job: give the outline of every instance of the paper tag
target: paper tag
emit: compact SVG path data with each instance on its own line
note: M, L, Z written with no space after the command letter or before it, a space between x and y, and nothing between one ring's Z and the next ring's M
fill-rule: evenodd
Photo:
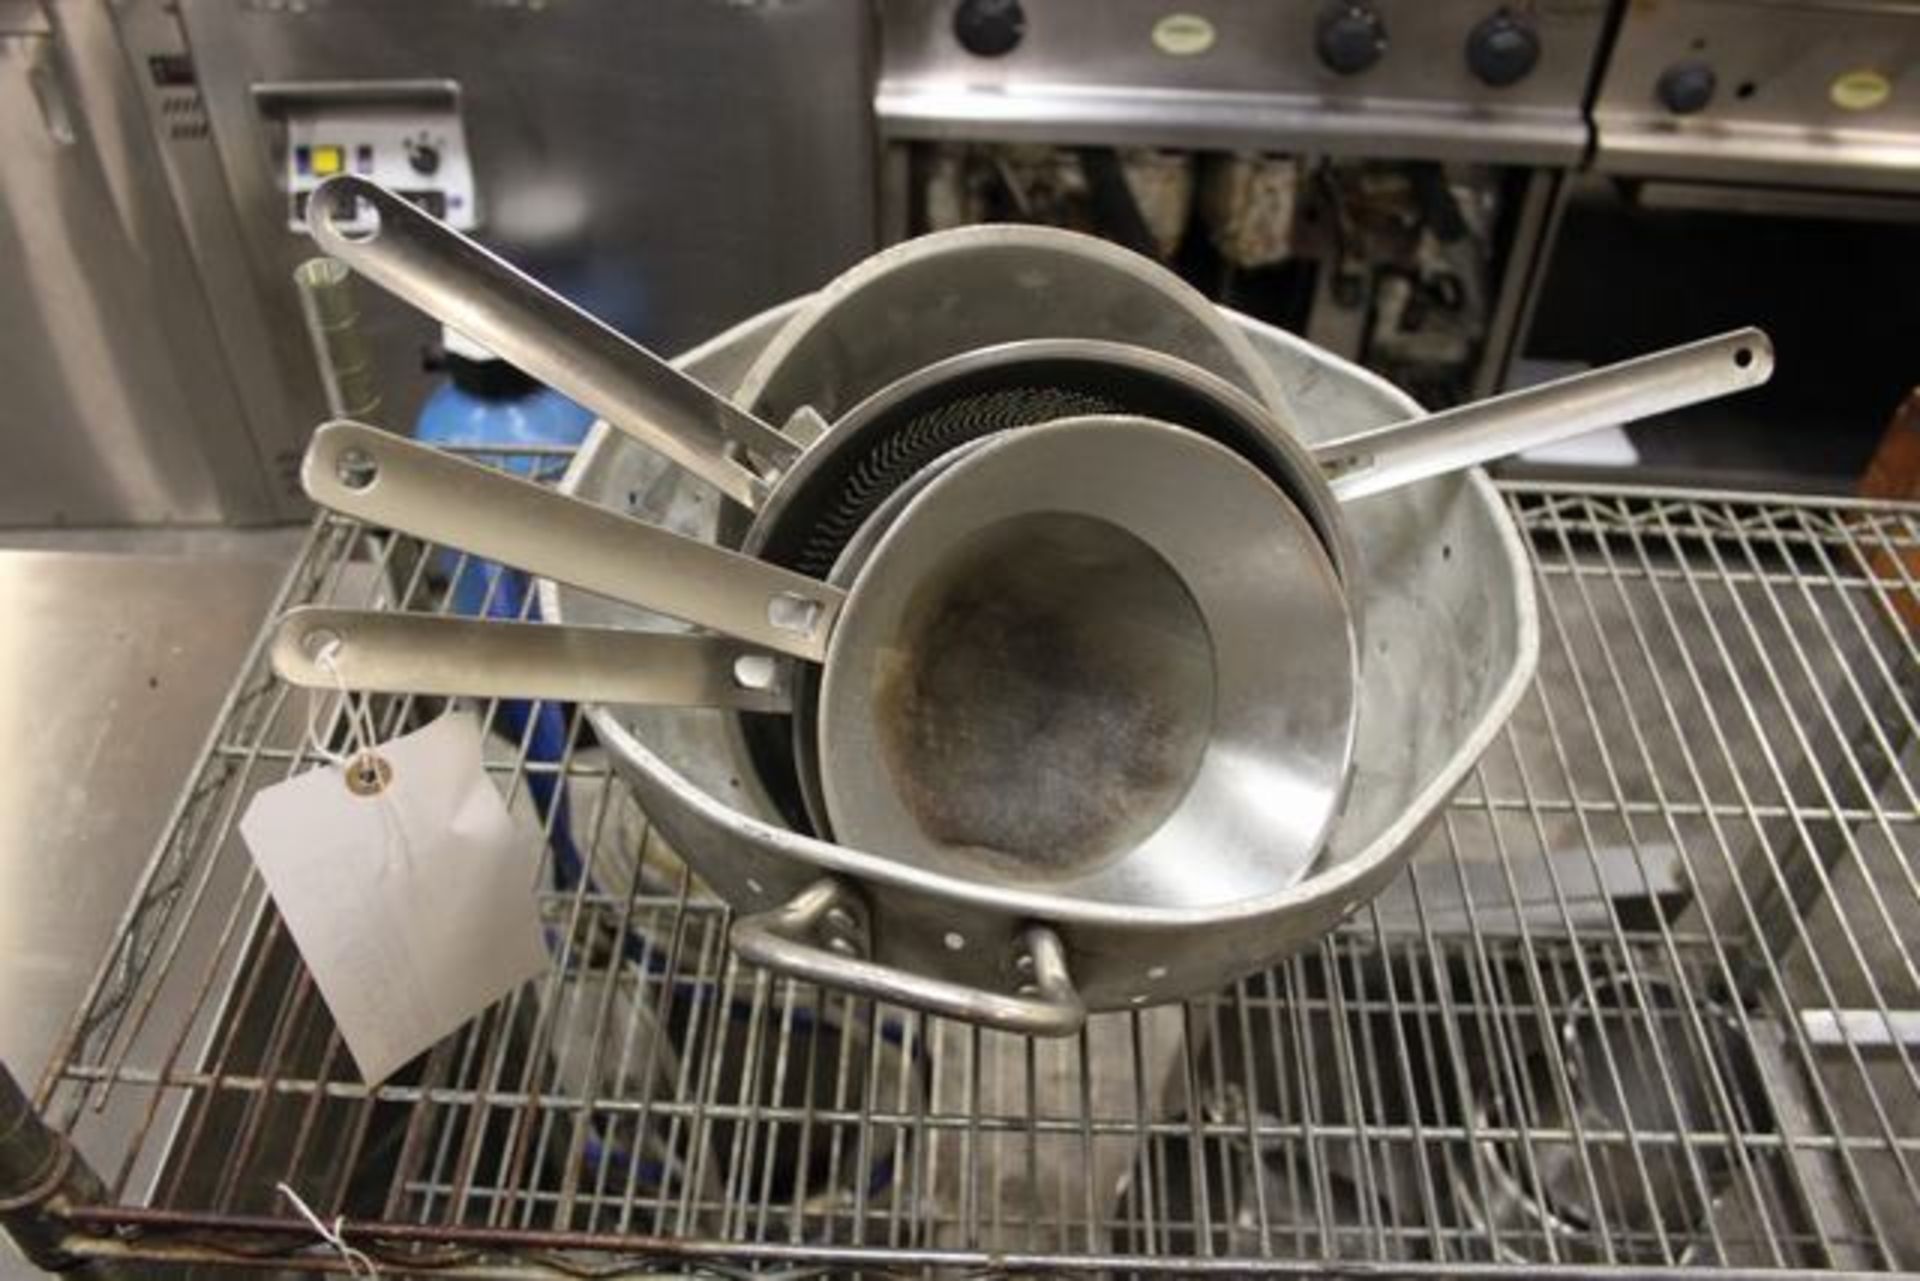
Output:
M334 765L319 767L257 793L240 823L243 838L364 1079L373 1085L547 966L534 891L540 839L510 813L482 767L480 728L470 713L453 713L376 749L387 770L383 788L350 787L347 772Z

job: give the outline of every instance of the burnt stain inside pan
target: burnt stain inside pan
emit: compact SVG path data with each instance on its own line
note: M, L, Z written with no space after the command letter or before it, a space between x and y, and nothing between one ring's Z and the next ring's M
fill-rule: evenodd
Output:
M900 636L879 655L873 674L879 744L894 786L915 821L932 840L1013 874L1043 879L1088 869L1125 853L1154 831L1185 795L1208 744L1214 715L1212 647L1202 616L1177 573L1144 542L1113 524L1074 514L1042 514L1005 521L956 544L927 577L907 608Z

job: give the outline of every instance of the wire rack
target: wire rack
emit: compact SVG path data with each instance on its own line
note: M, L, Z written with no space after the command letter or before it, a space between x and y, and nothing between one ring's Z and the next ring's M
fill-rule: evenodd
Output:
M312 766L306 698L275 681L255 647L35 1105L99 1176L95 1194L59 1209L74 1254L348 1269L275 1188L284 1182L386 1270L517 1276L659 1270L895 1273L1002 1269L1300 1271L1653 1273L1690 1267L1777 1273L1920 1269L1920 1076L1909 1048L1920 998L1915 772L1918 510L1844 501L1514 485L1503 493L1534 550L1545 638L1538 682L1394 887L1314 949L1203 1001L1096 1018L1079 1038L1033 1043L773 978L730 958L725 908L664 848L572 708L481 704L501 790L542 824L551 969L375 1090L363 1086L239 844L234 823L255 789ZM481 574L494 613L525 607L511 579L443 551L320 517L281 600L444 609L462 575ZM394 697L372 703L385 734L425 722L438 705Z

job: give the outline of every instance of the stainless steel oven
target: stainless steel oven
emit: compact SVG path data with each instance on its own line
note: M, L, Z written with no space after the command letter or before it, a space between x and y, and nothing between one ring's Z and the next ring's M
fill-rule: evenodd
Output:
M1525 350L1530 357L1598 361L1728 323L1762 323L1774 335L1779 372L1765 391L1631 432L1643 473L1675 479L1827 489L1851 486L1901 397L1920 379L1911 318L1920 293L1920 5L1908 0L1666 0L1626 6L1594 102L1595 148L1591 173L1572 189Z
M1584 109L1609 22L1606 0L1209 0L1177 6L1145 0L895 0L882 6L877 119L883 142L882 224L890 237L962 222L1008 217L1080 226L1162 257L1215 298L1296 329L1441 403L1497 386L1525 311L1566 175L1584 160L1590 137Z

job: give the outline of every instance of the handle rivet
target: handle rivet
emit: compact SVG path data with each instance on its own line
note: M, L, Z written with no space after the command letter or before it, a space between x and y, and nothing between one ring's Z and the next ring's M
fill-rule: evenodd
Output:
M364 490L373 484L378 475L378 466L372 456L362 449L354 447L341 451L335 462L335 475L341 484L350 490Z

